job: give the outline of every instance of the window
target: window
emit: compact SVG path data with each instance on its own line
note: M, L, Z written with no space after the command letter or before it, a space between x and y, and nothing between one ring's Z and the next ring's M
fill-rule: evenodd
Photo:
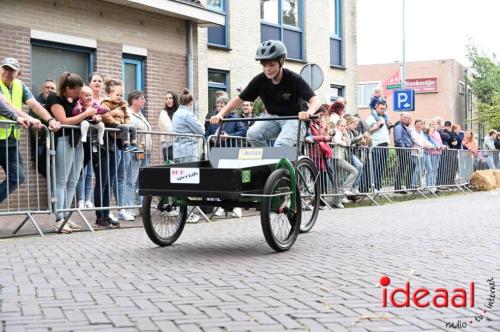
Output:
M304 60L303 39L303 0L261 0L261 42L272 39L280 40L286 45L288 53L288 58L299 60Z
M228 0L207 0L207 7L212 10L219 12L225 16L225 26L207 27L208 39L208 45L212 46L221 47L228 47L228 26L227 3Z
M89 73L93 71L93 62L94 50L75 46L32 40L32 57L31 61L32 75L32 92L37 95L43 82L48 79L52 79L57 81L61 74L66 71L80 75L85 82L87 82Z
M208 108L209 112L214 109L215 105L215 92L220 90L225 91L229 91L228 85L229 79L228 81L229 72L220 70L208 69Z
M330 87L330 101L333 102L339 97L344 97L344 91L345 87L343 86L331 84Z
M124 99L126 100L130 92L134 90L138 90L143 91L143 84L144 80L143 69L143 58L125 55L124 54L122 64L122 78L124 85Z
M342 0L329 0L330 12L330 65L336 67L344 67L343 51L342 12Z
M369 83L357 84L357 100L358 108L368 108L369 106L370 100L372 96L375 89L379 86L380 86L380 82L373 82Z
M465 87L464 83L465 82L459 81L459 93L460 95L464 95Z

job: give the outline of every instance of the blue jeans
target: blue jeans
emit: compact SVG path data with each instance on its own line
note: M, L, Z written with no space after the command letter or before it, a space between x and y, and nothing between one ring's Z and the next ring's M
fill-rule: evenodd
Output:
M61 209L65 209L69 208L74 197L79 174L83 166L83 161L84 155L82 143L78 141L76 147L71 146L68 136L57 137L56 150L56 155L55 159L56 165L56 186L55 190L57 200L56 205L56 219L64 218L64 213L57 211Z
M4 147L0 147L0 165L8 176L8 180L6 179L0 183L0 203L6 199L8 195L17 189L25 180L25 176L24 169L21 156L16 146L8 147L2 146Z
M426 185L431 187L436 186L437 175L439 164L441 158L441 154L427 154L427 152L425 156L426 174Z
M146 153L145 158L141 160L137 160L134 155L131 157L131 161L129 169L130 173L127 176L127 184L126 188L127 196L128 202L127 200L127 205L142 205L142 196L137 195L137 191L139 187L138 176L140 168L148 165L151 157L151 153Z
M93 165L96 181L94 191L94 203L95 207L110 207L111 177L114 177L116 166L115 162L116 160L114 151L109 152L104 149L99 149L99 152L93 154ZM109 216L109 209L105 210L96 210L96 217L99 218Z
M76 192L77 200L91 201L93 188L93 171L91 166L85 165L81 173L77 185Z
M363 172L363 164L355 154L352 154L352 160L351 164L357 169L358 173L355 179L353 186L354 189L358 189L360 187L359 186Z
M117 149L115 153L115 161L117 166L116 171L111 174L111 183L117 206L123 206L127 205L126 180L127 176L130 166L130 160L131 158L130 153Z
M274 145L275 147L286 146L294 146L297 144L298 124L298 120L278 120L274 121L259 121L249 128L247 134L247 138L252 147L268 147L268 141L276 139ZM271 117L275 118L279 116L275 115L266 115L267 118Z

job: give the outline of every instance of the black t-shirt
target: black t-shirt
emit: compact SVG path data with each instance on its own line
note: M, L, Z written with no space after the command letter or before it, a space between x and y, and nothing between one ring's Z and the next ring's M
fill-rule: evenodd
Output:
M260 96L265 106L268 113L282 116L295 115L302 111L301 106L302 100L309 101L315 94L306 82L297 74L287 69L283 68L283 76L279 84L273 84L271 79L267 78L263 72L252 79L248 85L239 95L242 100L253 101Z
M72 111L76 104L78 99L73 100L73 102L69 102L65 97L59 96L54 93L50 93L47 98L46 103L46 109L50 112L51 116L55 118L53 114L51 109L53 105L61 105L65 112L66 117L73 117ZM57 136L63 136L63 128L54 133ZM71 129L66 129L64 134L67 136L71 135ZM75 133L75 135L80 132L78 129Z

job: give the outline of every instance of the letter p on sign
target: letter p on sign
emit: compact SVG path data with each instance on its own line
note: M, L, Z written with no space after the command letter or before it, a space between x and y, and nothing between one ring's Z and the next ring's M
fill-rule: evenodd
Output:
M411 89L403 89L399 90L395 90L394 93L394 111L414 111L415 109L415 91Z

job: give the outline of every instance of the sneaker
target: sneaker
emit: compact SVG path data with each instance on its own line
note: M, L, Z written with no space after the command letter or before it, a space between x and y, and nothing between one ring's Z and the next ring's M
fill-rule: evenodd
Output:
M82 229L80 225L77 224L71 220L68 220L66 224L71 230L75 231L80 230Z
M349 203L350 202L348 198L347 200L347 197L343 197L341 200L342 203L345 204Z
M118 220L112 213L111 211L108 216L109 219L115 222L119 221Z
M84 200L79 200L77 206L78 209L82 209L85 208L85 204Z
M65 219L60 219L56 221L52 228L55 232L59 232L59 230L64 220ZM68 223L66 223L60 232L64 234L67 234L72 233L72 229L69 227Z
M172 217L176 217L180 214L178 214L178 210L176 209L174 209L169 212L167 212L167 216Z
M342 209L344 208L344 205L340 202L336 203L333 203L333 206L337 208Z
M189 223L197 223L200 219L201 218L197 215L193 213L187 218L186 222Z
M117 221L115 221L111 219L108 217L107 219L109 223L112 227L118 228L121 227L120 223Z
M133 146L134 150L130 152L135 153L144 153L144 150L136 146Z
M92 201L88 200L86 201L85 202L85 208L94 208L94 205Z
M118 220L133 221L134 221L135 217L128 213L128 211L124 209L122 209L118 214Z
M239 218L243 217L242 216L242 212L241 208L234 208L232 212L232 217Z
M221 217L225 217L226 215L226 213L224 209L219 207L215 213L215 216Z
M101 217L96 219L95 225L99 228L111 228L111 224L109 220L109 218Z
M348 196L352 196L356 194L355 193L349 189L347 189L344 191L344 195Z

